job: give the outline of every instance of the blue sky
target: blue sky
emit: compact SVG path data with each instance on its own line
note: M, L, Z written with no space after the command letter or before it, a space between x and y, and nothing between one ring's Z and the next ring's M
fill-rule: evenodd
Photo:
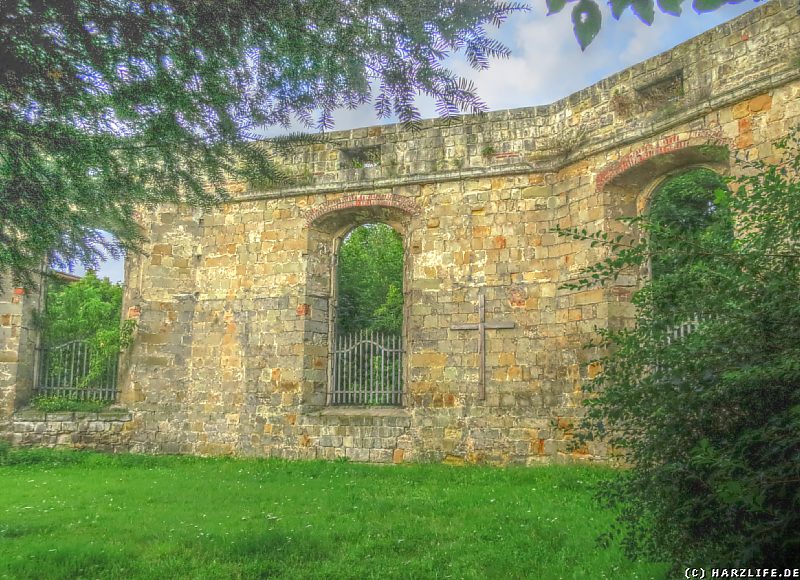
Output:
M654 24L648 27L627 9L619 21L613 19L607 7L603 6L603 28L585 52L581 51L574 37L570 17L571 3L559 14L546 16L545 0L528 0L532 10L512 15L501 28L492 30L491 34L511 49L511 57L492 61L489 70L474 71L463 58L451 57L449 65L455 72L474 81L480 95L491 110L497 110L547 104L576 92L628 67L658 54L760 5L751 0L736 5L727 5L711 13L697 14L686 0L683 14L678 18L657 12ZM375 116L371 106L366 105L353 111L344 110L335 116L336 130L386 123ZM436 117L435 108L431 101L419 100L424 117Z
M510 58L492 61L489 70L479 71L472 70L464 59L457 56L450 58L449 66L457 73L474 81L480 95L491 111L550 103L597 82L614 73L667 50L703 32L760 5L750 0L737 5L728 5L708 14L696 14L686 1L683 15L677 18L657 12L654 25L643 25L628 9L619 21L614 21L606 7L603 13L603 27L594 42L582 53L573 35L568 5L561 14L546 16L545 0L529 0L531 11L512 15L501 28L492 30L491 34L512 49ZM354 110L341 110L334 116L337 130L387 123L376 117L370 104ZM107 261L98 271L100 277L108 276L114 282L122 281L123 271L121 262ZM433 102L422 99L418 103L425 118L436 116Z

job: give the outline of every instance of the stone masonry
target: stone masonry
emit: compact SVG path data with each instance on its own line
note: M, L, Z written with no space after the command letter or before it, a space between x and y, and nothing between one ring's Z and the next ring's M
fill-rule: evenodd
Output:
M9 279L0 278L0 348L0 436L12 430L10 421L14 410L24 405L30 398L33 386L33 373L37 335L33 327L33 317L40 305L40 294L36 291L29 291L23 288L14 286Z
M234 183L232 201L211 211L164 206L142 214L142 225L150 241L145 255L127 260L125 315L139 319L135 343L122 362L122 404L129 412L123 447L138 452L227 454L388 462L423 461L515 463L609 459L616 451L599 444L571 446L572 428L581 413L581 382L598 370L587 363L597 354L584 346L598 328L627 324L631 319L630 295L640 281L635 273L608 287L580 291L563 289L586 266L604 257L603 250L552 233L556 226L611 232L625 231L615 218L643 211L651 192L671 174L702 165L728 175L740 170L735 160L772 159L772 143L800 121L800 19L795 1L774 0L741 17L553 104L449 120L426 120L416 133L391 124L329 134L325 143L304 147L279 161L294 178L290 186L267 190ZM358 224L386 222L401 232L405 243L404 403L397 407L344 407L327 405L336 251L343 236ZM478 397L478 333L450 327L477 322L479 297L485 296L487 321L512 321L515 328L486 330L486 398ZM14 379L0 377L1 420L9 421Z
M47 447L68 447L108 452L128 451L130 447L129 434L127 426L131 419L130 413L124 410L110 410L102 412L69 412L47 413L26 409L17 412L14 417L12 442L16 444L26 446L32 445Z

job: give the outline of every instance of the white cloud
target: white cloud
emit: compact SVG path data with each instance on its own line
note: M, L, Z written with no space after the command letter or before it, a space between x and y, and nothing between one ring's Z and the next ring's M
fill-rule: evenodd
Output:
M492 110L521 107L550 103L585 88L615 73L667 50L688 39L755 6L753 3L729 6L711 14L699 15L689 9L679 18L657 13L653 26L645 26L633 13L626 12L619 21L614 20L607 8L604 8L603 26L597 37L585 52L581 52L573 35L568 6L563 13L546 17L543 2L539 2L530 12L513 16L496 36L512 49L512 58L492 62L490 70L475 72L461 59L453 63L454 70L462 75L475 80L479 92Z
M478 92L492 110L546 104L589 85L593 72L610 56L606 47L599 44L596 50L582 53L573 36L567 13L548 17L541 11L533 10L509 22L509 29L496 36L511 48L513 54L509 59L493 61L488 70L477 72L469 68L462 58L453 64L454 70L463 76L474 79L478 88Z
M654 25L647 27L628 9L618 21L614 20L607 7L603 5L603 26L597 37L585 52L581 51L573 35L568 5L561 14L547 16L543 0L532 0L531 11L514 14L494 35L512 50L511 58L492 60L489 70L475 71L460 54L453 57L446 63L456 73L475 82L479 94L490 110L498 110L548 104L589 86L615 73L667 50L682 42L755 7L755 2L727 5L711 13L699 15L688 7L679 19L657 11ZM342 109L334 113L335 131L388 123L394 120L378 119L371 103L354 110ZM419 98L418 105L424 117L435 117L437 112L431 99ZM263 135L268 136L309 129L295 125L289 129L271 128Z
M512 49L511 58L492 61L489 70L475 72L461 56L450 58L449 66L458 74L474 81L480 95L491 111L550 103L593 84L608 76L662 52L756 6L753 2L725 6L709 14L698 15L689 8L678 18L657 12L654 24L648 28L627 10L619 22L614 20L604 5L603 28L585 53L581 51L573 35L568 6L561 14L546 16L543 0L533 0L530 12L514 14L494 35ZM346 129L388 122L377 119L368 105L354 111L340 111L335 114L336 129ZM436 116L433 104L429 100L419 106L425 116Z

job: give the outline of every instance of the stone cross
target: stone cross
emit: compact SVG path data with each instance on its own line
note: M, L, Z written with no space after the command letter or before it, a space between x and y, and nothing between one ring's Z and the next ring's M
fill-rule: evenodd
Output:
M479 362L480 367L479 374L479 391L478 396L480 400L484 400L486 395L485 378L486 369L485 366L485 329L510 329L515 327L515 322L485 322L485 295L480 293L479 300L479 322L476 324L461 324L450 326L451 330L479 330L478 350Z

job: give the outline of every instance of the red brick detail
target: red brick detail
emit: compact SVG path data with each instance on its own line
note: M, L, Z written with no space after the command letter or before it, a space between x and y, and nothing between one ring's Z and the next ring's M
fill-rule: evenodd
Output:
M311 315L311 305L304 303L297 306L296 311L297 316L303 317Z
M613 287L610 292L615 296L624 301L629 300L632 294L632 290L627 288L617 287Z
M509 296L509 302L512 307L517 308L521 308L525 307L527 299L524 292L518 288L510 289Z
M325 202L309 211L306 217L306 225L310 225L325 215L338 211L351 208L362 207L391 207L399 209L410 214L415 214L419 212L419 208L413 200L407 197L400 196L393 194L352 194L343 196L337 199Z
M127 315L127 319L139 319L141 314L141 310L139 306L131 306L128 310Z
M609 182L623 173L655 156L669 153L683 149L693 144L701 144L724 145L725 141L719 133L715 133L705 130L693 131L682 138L678 135L670 135L635 150L605 168L596 175L596 191L602 191Z

